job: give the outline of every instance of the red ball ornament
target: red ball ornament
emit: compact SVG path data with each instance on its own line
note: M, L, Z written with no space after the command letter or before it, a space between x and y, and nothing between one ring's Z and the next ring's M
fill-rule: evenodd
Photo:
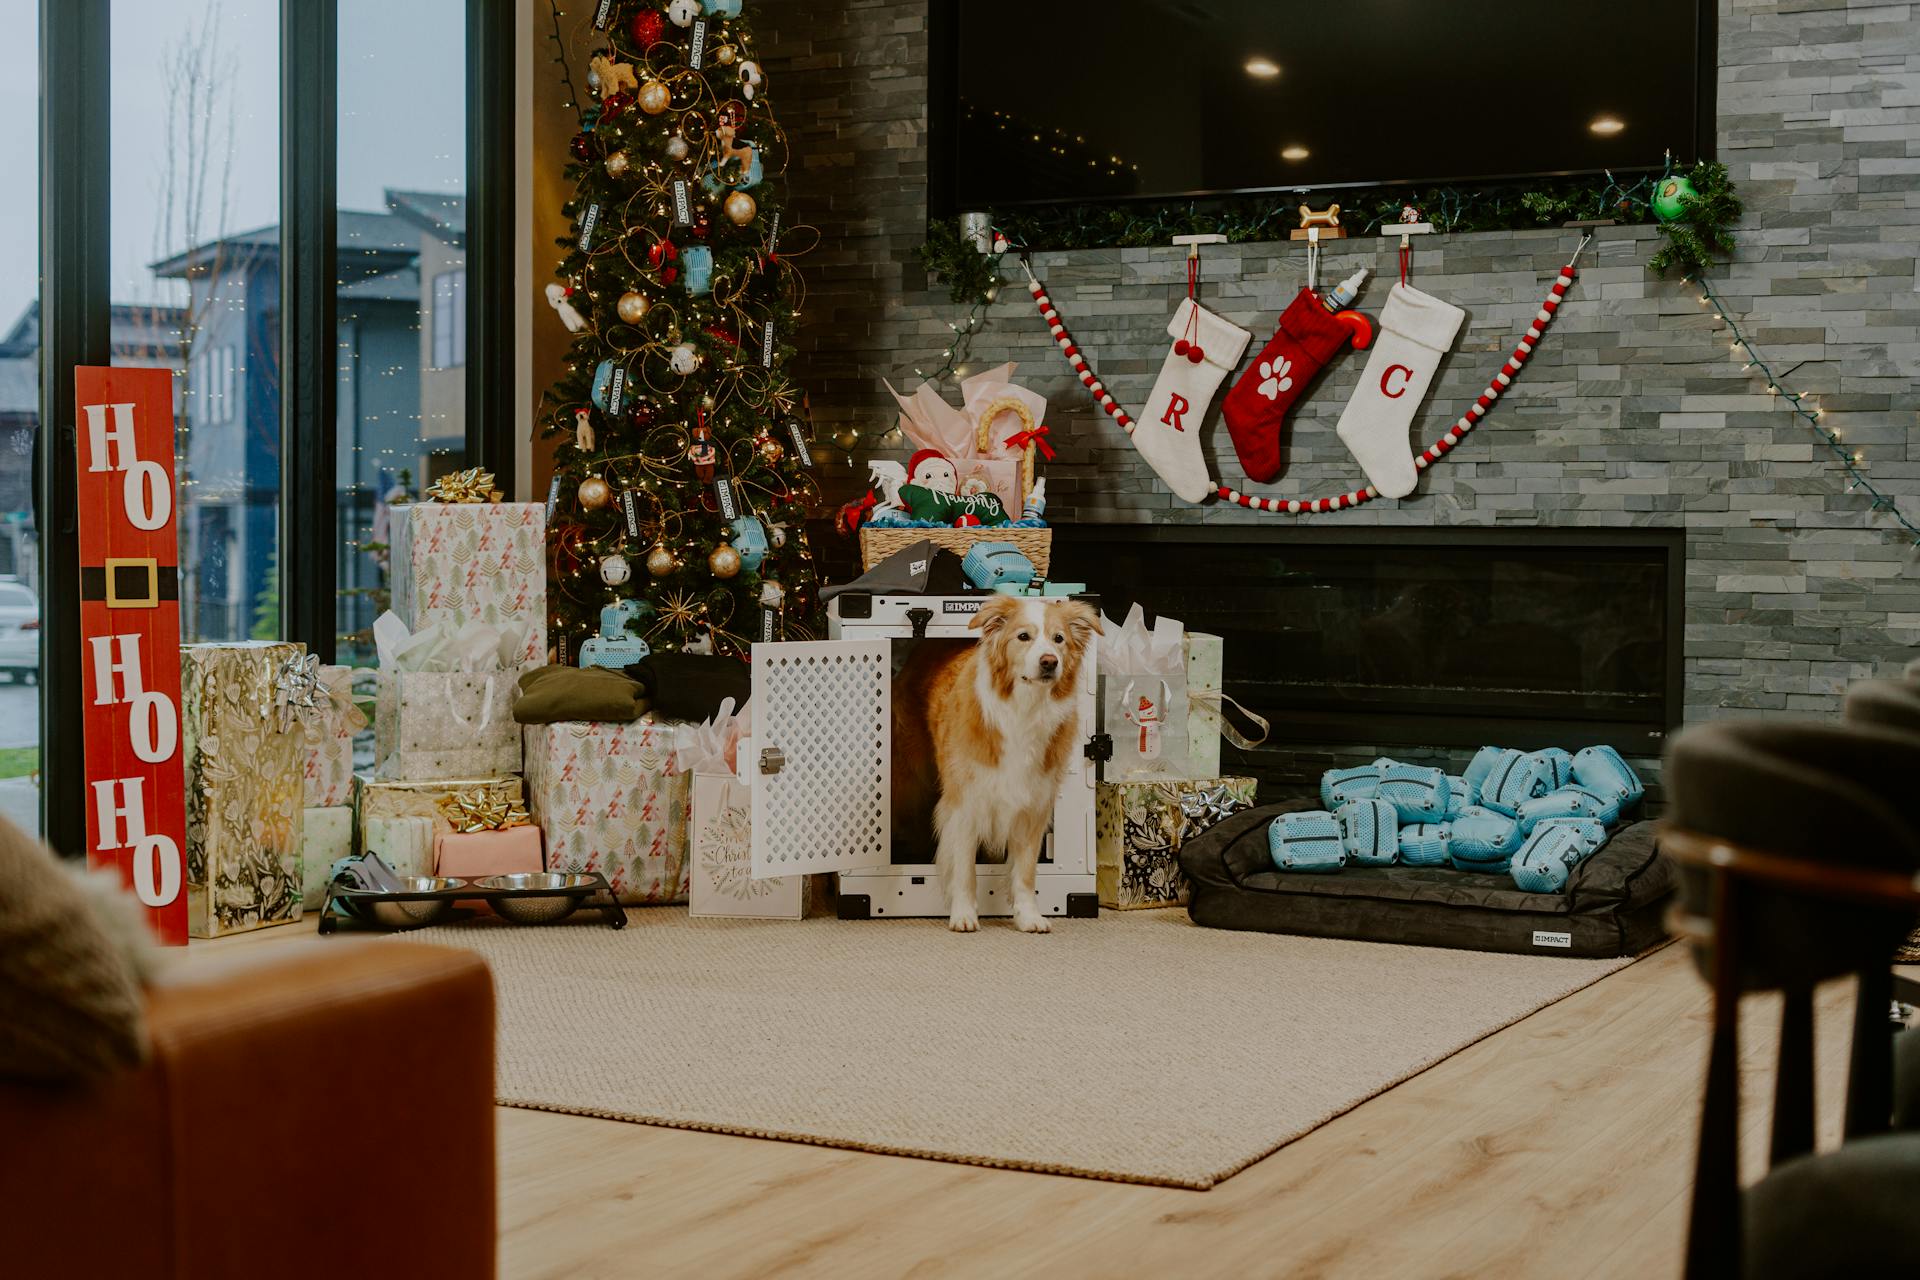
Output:
M657 267L661 265L663 261L674 259L678 256L677 247L669 240L660 240L655 242L650 246L648 251L650 263Z
M711 225L709 220L702 216L690 228L692 235L699 240L706 240L710 233Z
M663 14L658 9L648 8L642 10L633 17L630 26L631 34L636 44L643 50L664 39L666 24Z
M632 96L625 93L616 93L602 100L601 107L600 119L610 121L617 118L626 111L633 101Z
M575 134L569 145L570 152L577 160L583 163L587 162L591 156L591 142L590 137L586 132Z

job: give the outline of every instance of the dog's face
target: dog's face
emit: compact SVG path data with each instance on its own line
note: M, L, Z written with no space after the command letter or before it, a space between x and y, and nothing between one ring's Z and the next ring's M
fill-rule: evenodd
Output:
M1099 615L1088 604L1069 600L996 595L985 603L969 625L982 633L982 654L997 692L1004 698L1023 687L1047 690L1056 699L1071 696L1075 690L1082 660L1092 637L1102 631Z

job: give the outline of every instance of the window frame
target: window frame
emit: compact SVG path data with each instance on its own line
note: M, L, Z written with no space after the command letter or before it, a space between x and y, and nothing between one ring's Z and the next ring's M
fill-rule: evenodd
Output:
M77 857L85 846L79 592L57 588L78 577L73 367L110 364L110 100L97 89L99 68L110 66L111 0L39 0L40 418L34 444L34 500L43 586L41 655L42 829L54 849ZM337 533L335 492L338 0L280 0L281 454L281 633L329 663L334 658ZM468 265L463 308L468 464L493 470L502 489L514 493L514 376L515 6L492 0L466 0Z

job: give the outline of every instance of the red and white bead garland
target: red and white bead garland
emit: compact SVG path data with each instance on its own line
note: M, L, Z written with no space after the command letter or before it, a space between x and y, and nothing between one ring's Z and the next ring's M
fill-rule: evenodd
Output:
M1528 360L1578 274L1572 260L1560 272L1530 326L1500 370L1457 422L1414 460L1417 468L1424 470L1452 450L1477 425ZM1054 339L1100 407L1132 435L1136 425L1093 372L1066 329L1048 295L1029 268L1029 288ZM1214 480L1218 497L1252 510L1291 515L1325 513L1354 508L1379 496L1371 485L1334 497L1308 500L1264 497L1245 493Z

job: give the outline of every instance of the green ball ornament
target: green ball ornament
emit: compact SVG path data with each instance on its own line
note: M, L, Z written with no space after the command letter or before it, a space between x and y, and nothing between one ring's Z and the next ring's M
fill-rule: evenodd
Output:
M1658 181L1651 203L1652 211L1661 221L1671 221L1681 216L1684 211L1684 200L1698 197L1698 192L1688 178L1673 174Z

